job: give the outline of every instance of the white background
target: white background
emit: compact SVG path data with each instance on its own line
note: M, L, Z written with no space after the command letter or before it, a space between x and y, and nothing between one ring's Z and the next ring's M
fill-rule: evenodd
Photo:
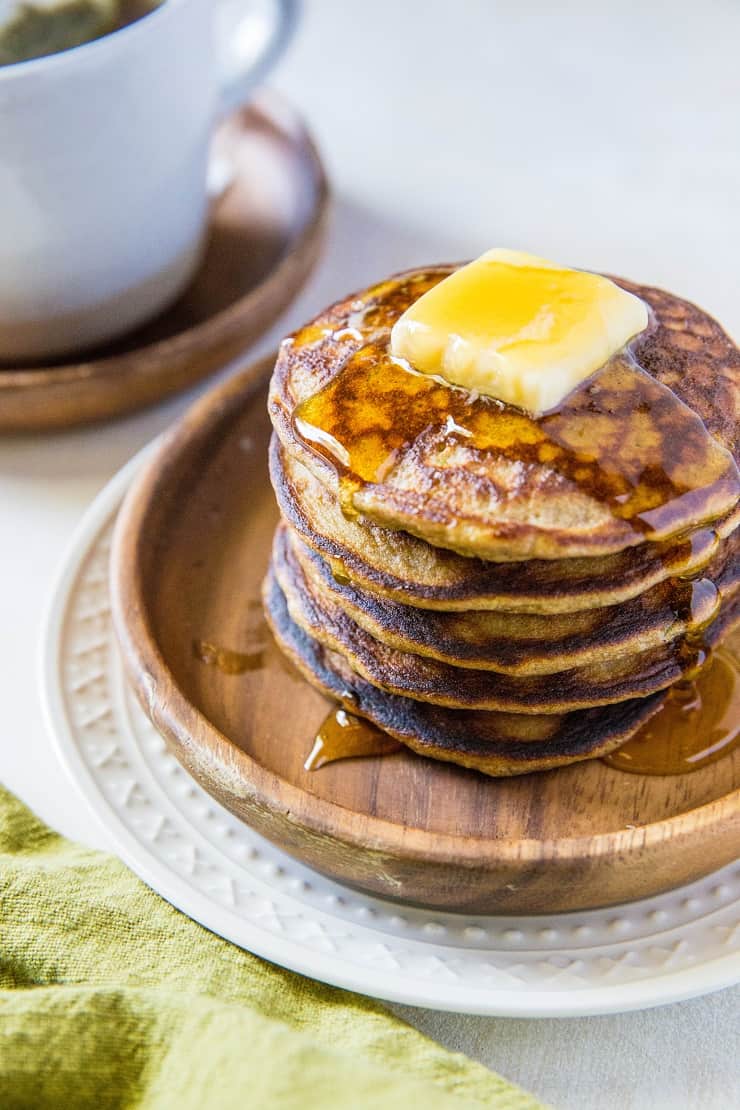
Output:
M302 108L323 150L336 193L334 220L324 262L300 300L256 350L268 350L279 337L329 300L397 268L473 255L493 245L518 247L562 261L664 285L710 309L737 338L740 334L740 147L740 6L733 0L600 3L596 0L487 3L483 0L375 0L371 3L313 0L273 83ZM139 416L83 432L0 440L0 668L1 682L0 779L60 830L93 844L103 842L56 761L42 723L37 672L39 626L55 569L77 521L95 493L130 456L183 410L195 392ZM472 1054L563 1110L736 1107L740 1102L736 1038L740 1013L740 988L704 999L623 1017L538 1022L458 1017L394 1007L443 1043Z

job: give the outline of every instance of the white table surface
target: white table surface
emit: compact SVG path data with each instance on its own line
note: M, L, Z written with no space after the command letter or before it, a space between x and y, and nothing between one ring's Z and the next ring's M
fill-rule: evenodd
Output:
M573 264L604 269L668 287L704 305L740 336L740 284L738 280L740 161L738 141L740 6L728 0L692 3L560 1L487 3L483 0L376 0L369 4L314 0L306 5L298 35L275 75L274 84L301 105L325 155L336 192L335 216L324 261L300 300L253 353L266 350L286 331L336 296L407 265L466 257L496 244L518 247ZM181 413L197 392L106 427L63 434L0 440L0 581L2 729L0 740L0 778L50 823L78 839L104 846L104 841L61 772L42 723L37 668L41 616L59 557L91 497L131 455ZM559 1109L720 1108L740 1105L737 1044L740 988L709 997L640 1014L590 1019L535 1021L473 1018L393 1007L415 1025L449 1046L467 1052L528 1087Z

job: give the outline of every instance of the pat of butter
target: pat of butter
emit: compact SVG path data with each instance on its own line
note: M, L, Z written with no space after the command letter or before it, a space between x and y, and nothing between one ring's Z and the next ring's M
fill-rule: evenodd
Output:
M419 298L397 321L391 333L391 354L409 362L414 369L538 414L557 406L576 386L604 364L631 339L648 326L648 312L645 303L601 275L561 267L526 253L496 248L452 274Z

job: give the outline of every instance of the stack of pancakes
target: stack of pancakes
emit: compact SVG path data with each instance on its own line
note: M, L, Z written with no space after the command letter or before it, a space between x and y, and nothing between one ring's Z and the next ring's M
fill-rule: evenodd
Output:
M265 588L265 609L279 644L315 686L421 754L502 776L549 768L605 754L623 743L658 710L672 684L691 676L739 619L740 477L735 460L740 353L717 323L696 307L662 291L618 281L649 304L649 329L565 399L557 411L539 418L409 370L389 354L390 328L412 302L455 269L448 266L402 274L335 305L281 345L268 402L274 430L269 466L281 513Z

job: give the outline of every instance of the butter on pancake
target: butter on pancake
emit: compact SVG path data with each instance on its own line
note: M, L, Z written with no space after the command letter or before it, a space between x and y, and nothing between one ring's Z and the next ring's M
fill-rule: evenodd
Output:
M271 383L269 407L274 433L269 466L281 514L265 590L266 615L281 647L314 685L418 753L497 776L521 774L603 756L623 744L665 703L674 684L693 679L714 648L740 623L740 478L737 462L740 353L720 325L699 308L664 291L497 251L468 267L436 266L399 274L332 305L282 346ZM405 330L418 349L394 346L409 320L427 325ZM480 377L448 376L455 361ZM493 392L492 367L512 392ZM488 295L498 280L507 296Z
M540 415L556 406L579 384L601 367L649 324L647 304L602 275L566 268L526 253L496 247L450 275L416 300L395 323L391 335L391 352L421 372L438 376L451 383Z

